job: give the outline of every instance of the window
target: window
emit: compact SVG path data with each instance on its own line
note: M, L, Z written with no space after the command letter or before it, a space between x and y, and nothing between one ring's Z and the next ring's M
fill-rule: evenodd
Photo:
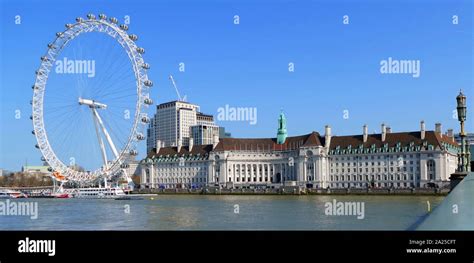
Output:
M434 160L429 160L427 163L428 173L428 177L430 180L434 180L436 178L435 173L435 164Z

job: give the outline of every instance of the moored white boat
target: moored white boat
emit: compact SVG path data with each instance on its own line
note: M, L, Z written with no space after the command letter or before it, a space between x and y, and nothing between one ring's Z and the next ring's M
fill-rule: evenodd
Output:
M115 198L124 196L126 195L124 191L119 187L95 187L93 188L83 188L69 189L68 193L72 195L72 197L77 198L99 199Z
M8 189L0 189L0 199L20 198L26 198L29 197L25 194L19 191Z

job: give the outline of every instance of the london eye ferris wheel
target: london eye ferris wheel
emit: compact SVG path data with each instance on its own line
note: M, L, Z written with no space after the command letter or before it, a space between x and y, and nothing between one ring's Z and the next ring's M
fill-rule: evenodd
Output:
M107 179L125 177L131 183L130 177L126 172L129 158L138 155L138 143L145 139L144 130L150 120L147 114L147 108L153 104L149 91L153 84L148 78L147 72L150 67L143 59L144 49L135 45L138 39L136 35L127 33L128 24L119 24L116 18L108 18L103 13L96 18L92 13L85 19L78 17L75 23L65 25L65 30L57 33L53 41L48 44L46 54L41 57L41 64L36 73L36 79L33 87L32 112L33 132L37 141L36 147L42 152L42 160L49 164L51 171L72 182L91 182L103 178Z

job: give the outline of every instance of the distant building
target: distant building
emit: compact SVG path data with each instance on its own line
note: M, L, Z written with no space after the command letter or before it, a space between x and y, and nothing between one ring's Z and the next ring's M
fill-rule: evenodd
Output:
M216 125L207 125L200 124L192 126L191 127L191 133L192 137L194 140L194 144L198 145L202 145L213 144L214 140L219 137L219 127Z
M140 175L141 173L140 168L139 161L137 161L133 155L129 155L124 161L124 163L128 165L128 168L125 168L125 170L128 176Z
M156 136L156 140L161 142L164 146L169 146L188 145L190 136L190 127L196 124L197 120L196 115L199 109L199 106L186 102L177 101L164 103L157 106L157 112L155 118Z
M227 132L226 133L225 127L219 127L219 138L230 138L232 137L231 133Z
M214 119L212 115L204 114L199 111L199 106L188 102L180 101L171 101L173 102L162 103L157 106L157 112L151 120L147 132L147 152L151 152L158 147L183 146L189 146L191 137L193 139L192 143L197 145L206 144L212 144L214 139L219 136L219 127L214 123Z
M196 124L199 125L215 125L213 116L212 115L208 115L200 112L197 112L196 115Z
M146 141L147 145L147 152L149 152L153 150L156 146L157 142L156 136L157 138L157 131L158 127L156 125L156 113L154 117L150 119L150 121L149 125L147 129L147 137Z
M434 131L427 131L422 121L419 131L392 133L390 128L383 124L381 134L368 134L368 127L364 126L362 135L340 136L332 136L330 127L326 126L324 135L314 132L300 136L287 136L285 116L280 115L277 137L272 138L246 139L234 138L223 138L213 144L170 147L157 147L155 151L149 152L147 158L141 161L141 177L142 187L161 188L186 188L213 185L240 187L258 186L279 187L287 182L293 182L301 187L318 188L403 188L442 186L449 185L449 178L457 166L457 154L459 147L451 133L443 134L438 123Z
M12 171L4 169L0 169L0 176L7 176L13 173Z
M191 135L194 144L199 145L213 144L213 142L219 135L219 127L214 123L214 119L212 115L209 115L198 112L196 116L197 124L190 127Z
M32 174L41 174L48 175L51 173L48 169L51 167L49 166L44 165L42 166L30 166L26 165L22 167L22 171L23 173Z

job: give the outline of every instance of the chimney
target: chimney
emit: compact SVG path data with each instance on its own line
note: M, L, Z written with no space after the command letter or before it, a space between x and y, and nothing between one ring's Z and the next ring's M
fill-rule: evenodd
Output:
M387 134L391 133L391 127L386 126L388 127L386 127L386 132Z
M420 137L423 141L425 138L425 123L426 122L422 121L420 123L420 133L421 135Z
M161 140L157 140L156 143L156 153L158 154L162 146Z
M219 142L219 136L218 135L214 135L213 138L213 149L216 147Z
M455 141L454 138L454 134L453 129L448 129L447 132L447 136L452 138L453 143Z
M363 130L363 141L364 143L367 142L368 136L368 126L365 124L364 123Z
M189 152L191 152L194 145L194 141L193 138L189 138Z
M386 138L386 132L387 134L386 129L386 125L383 123L382 122L381 129L381 136L382 142L385 142Z
M331 138L331 127L328 125L326 125L325 128L325 143L324 147L327 148L331 147L330 146Z
M435 126L435 132L438 133L442 138L442 127L441 123L436 123Z
M453 137L454 133L453 134L453 129L448 129L447 132L447 136L452 137Z

